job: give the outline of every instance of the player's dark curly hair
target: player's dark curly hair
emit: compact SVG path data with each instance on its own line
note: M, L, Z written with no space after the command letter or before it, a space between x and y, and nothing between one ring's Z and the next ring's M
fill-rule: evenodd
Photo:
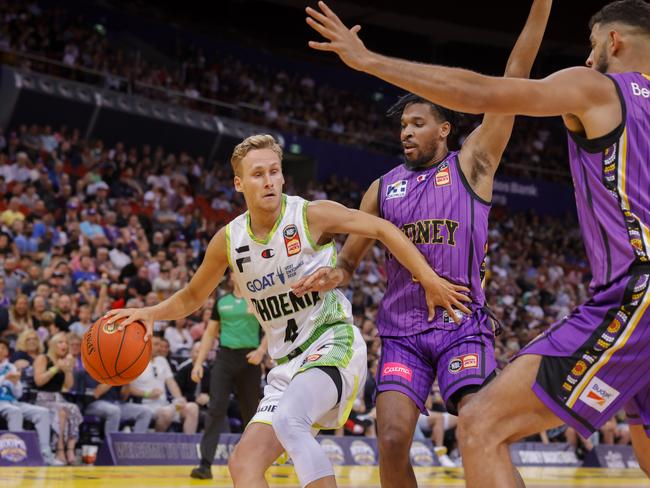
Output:
M439 122L449 122L451 129L450 135L455 135L459 124L460 117L459 113L441 106L412 93L408 93L397 100L397 102L390 107L387 112L387 116L393 118L399 118L407 106L414 103L429 105Z
M618 22L637 28L647 35L650 35L650 3L644 0L617 0L605 6L592 17L589 23L590 30L596 23L603 24Z

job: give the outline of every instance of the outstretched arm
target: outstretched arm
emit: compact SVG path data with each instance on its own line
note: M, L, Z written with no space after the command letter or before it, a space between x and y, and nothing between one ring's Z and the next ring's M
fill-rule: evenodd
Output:
M437 275L432 269L424 257L415 246L398 228L388 221L368 214L359 210L353 210L335 202L329 201L319 201L310 203L307 209L307 218L313 237L317 240L322 234L356 234L367 238L380 240L403 266L420 282L424 289L429 307L429 320L433 320L435 306L441 306L447 310L452 318L456 319L453 306L467 314L472 313L460 302L472 300L461 292L470 292L466 287L449 283Z
M137 320L142 321L147 327L147 338L153 333L153 322L160 320L174 320L188 316L202 305L220 281L228 265L226 239L225 235L226 227L223 227L212 239L208 246L204 259L189 283L183 288L167 299L154 306L137 309L117 309L109 312L103 317L116 321L123 319L119 327L123 327Z
M511 135L514 122L514 115L486 114L483 119L482 124L471 133L465 141L460 152L459 158L463 172L477 194L485 200L490 200L492 191L492 180ZM552 0L534 0L526 23L509 57L504 77L528 78L541 44L552 6Z
M304 277L292 285L293 292L299 296L311 291L328 291L337 287L346 286L350 281L356 269L363 258L374 243L374 239L369 238L354 234L349 234L338 256L336 268L324 267L320 268L313 273ZM376 179L370 186L364 195L360 205L360 210L374 216L379 216L378 199L378 194L380 190L380 180Z
M308 24L330 42L309 42L310 47L319 50L336 52L348 66L375 76L429 100L454 110L477 114L486 113L539 116L575 116L580 122L587 138L595 138L606 134L619 124L622 116L620 105L614 84L606 76L587 68L571 68L561 71L541 80L489 77L468 70L416 63L384 56L369 51L358 37L359 25L349 30L324 2L318 2L322 13L308 7Z

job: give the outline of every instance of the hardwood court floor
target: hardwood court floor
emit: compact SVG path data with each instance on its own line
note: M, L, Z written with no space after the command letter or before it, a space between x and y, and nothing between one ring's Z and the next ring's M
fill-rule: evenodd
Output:
M0 468L0 488L57 488L61 487L80 488L130 488L149 487L168 488L191 487L228 487L232 486L225 466L213 467L214 480L204 481L193 480L188 476L191 467L175 466L143 466L139 467L72 467L50 468ZM570 487L614 488L633 487L650 487L650 483L640 470L627 469L623 470L606 469L570 468L523 468L522 473L528 487L541 488ZM420 488L447 488L464 486L461 469L427 468L415 468ZM364 488L379 487L378 469L374 467L336 467L338 486L348 488ZM299 487L297 480L291 467L272 467L267 477L272 487Z

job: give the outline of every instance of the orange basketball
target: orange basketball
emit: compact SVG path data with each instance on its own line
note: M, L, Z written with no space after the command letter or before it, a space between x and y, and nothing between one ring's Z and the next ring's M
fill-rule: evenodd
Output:
M118 323L99 318L85 333L82 341L81 350L82 361L85 368L92 378L101 383L118 386L130 383L142 373L151 359L152 351L151 340L144 342L146 327L140 322L135 322L129 325L122 331L118 330Z

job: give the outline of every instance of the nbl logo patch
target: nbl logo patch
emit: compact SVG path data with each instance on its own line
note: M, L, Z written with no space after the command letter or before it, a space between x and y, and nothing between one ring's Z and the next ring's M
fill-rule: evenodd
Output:
M479 369L479 358L478 354L472 353L453 358L450 362L448 367L448 371L453 374L456 374L467 369Z
M388 186L386 192L386 199L402 198L406 195L407 189L407 180L400 180L389 185Z
M288 256L292 256L297 254L301 252L301 242L297 227L293 224L290 224L283 229L283 234L286 251Z

